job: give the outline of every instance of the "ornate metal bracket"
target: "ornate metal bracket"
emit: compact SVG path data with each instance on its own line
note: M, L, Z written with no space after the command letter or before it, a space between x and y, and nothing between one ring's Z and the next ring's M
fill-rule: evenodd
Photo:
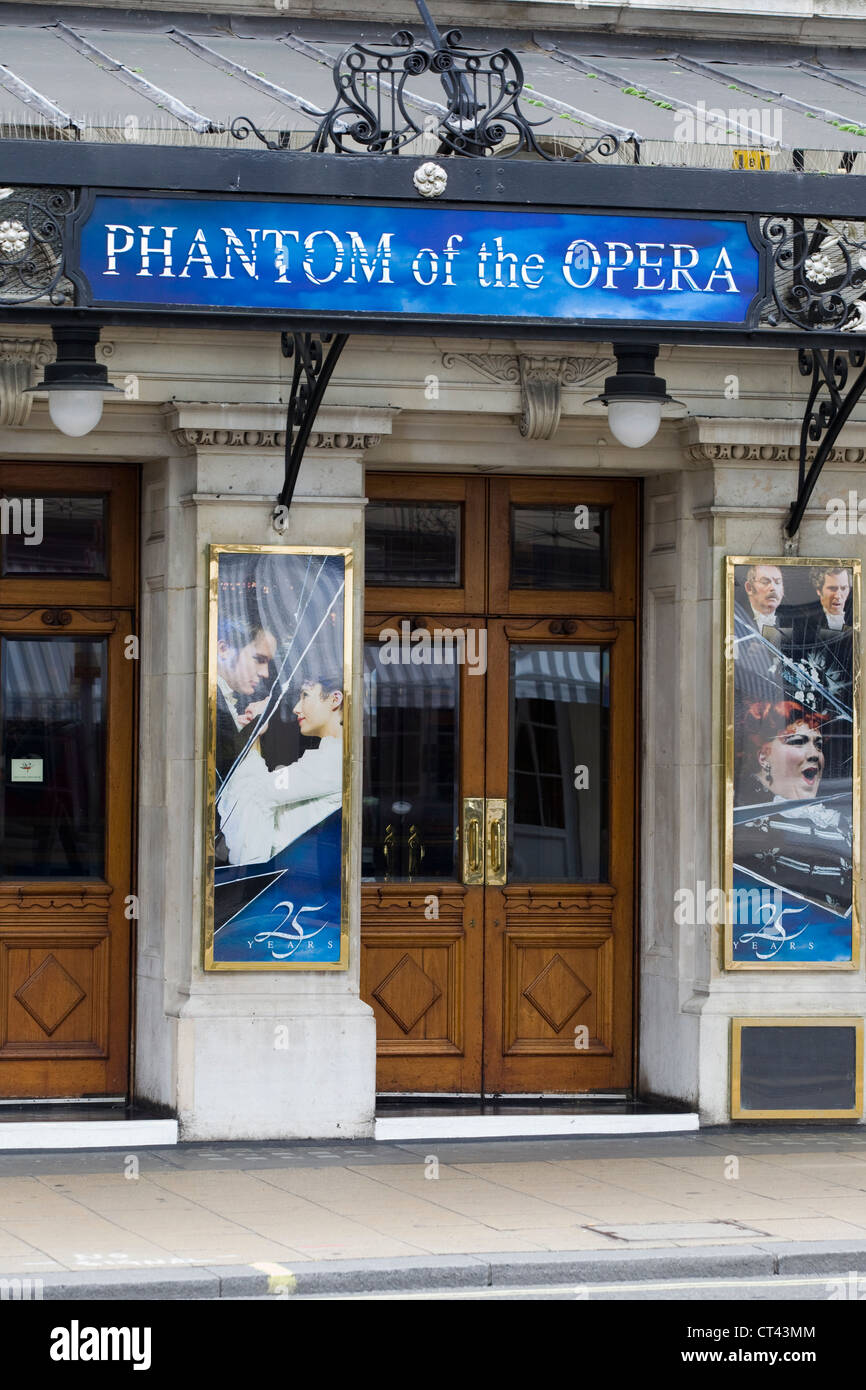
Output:
M796 534L815 486L840 433L866 389L866 346L843 351L801 348L797 357L801 375L813 377L801 430L797 495L785 525L785 531L789 538ZM849 366L861 370L845 394L848 384ZM813 459L809 460L810 445L818 444ZM818 402L823 392L826 397Z
M866 223L825 218L765 217L761 233L770 254L771 297L763 321L772 328L785 323L810 331L866 332L866 304L862 297L866 288Z
M355 43L338 58L332 70L337 95L331 108L323 116L312 139L303 147L317 152L395 154L426 134L439 138L438 155L510 157L529 152L547 160L576 163L588 161L590 154L613 155L620 144L614 134L606 134L572 155L555 155L539 145L534 131L548 121L531 122L519 106L524 87L523 67L511 49L482 50L463 47L461 31L453 29L440 38L434 26L427 26L432 35L430 48L418 44L410 30L395 32L389 45ZM420 116L421 104L407 89L408 82L428 72L441 77L448 106L444 109L425 101L426 117ZM271 150L286 149L290 140L284 131L276 141L268 138L248 116L238 116L231 124L231 134L240 141L253 135ZM413 104L419 111L418 119L408 110Z
M0 306L12 307L45 299L52 305L67 305L73 303L73 288L65 278L64 221L75 205L73 191L64 188L0 187Z
M280 336L283 355L293 361L293 378L287 414L285 441L285 469L284 482L273 518L279 529L284 529L286 512L290 506L306 447L328 384L348 338L349 334L285 333Z

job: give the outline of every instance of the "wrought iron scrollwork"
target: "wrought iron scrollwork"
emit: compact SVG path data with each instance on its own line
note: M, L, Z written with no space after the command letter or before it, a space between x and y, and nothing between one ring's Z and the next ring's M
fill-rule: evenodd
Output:
M787 536L793 536L798 529L821 472L841 432L866 389L866 346L840 351L835 349L801 348L797 354L800 374L812 378L800 436L798 491L785 526ZM849 368L860 371L849 387ZM810 459L811 448L816 445L814 456Z
M454 29L429 47L419 44L409 29L396 32L388 45L355 43L340 56L332 69L337 95L331 109L324 114L312 138L302 148L319 152L397 154L424 135L438 138L437 155L510 157L528 152L554 162L586 162L593 153L608 157L616 152L620 141L609 132L573 154L557 154L541 146L535 132L548 121L530 121L519 105L524 92L524 73L516 54L510 49L483 50L464 47L460 30ZM253 135L270 149L287 149L290 135L283 131L275 141L263 133L248 116L239 116L231 124L231 133L239 140ZM418 97L407 89L409 82L428 72L441 78L447 103L445 107Z
M67 305L73 302L75 291L65 276L64 221L75 205L72 190L58 188L18 187L0 189L0 305L13 306L47 299L51 305Z
M274 515L276 520L290 506L307 443L326 389L349 334L285 332L281 336L282 355L293 360L293 376L287 415L285 442L285 469L284 482Z
M866 289L866 225L830 219L776 216L764 219L762 232L771 256L771 304L764 320L771 328L787 322L800 329L851 332L866 332L866 301L861 297Z

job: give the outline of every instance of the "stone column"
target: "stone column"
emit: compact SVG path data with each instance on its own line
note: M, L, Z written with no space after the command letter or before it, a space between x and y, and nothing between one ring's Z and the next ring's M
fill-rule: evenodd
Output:
M783 526L796 491L798 424L780 420L715 420L692 418L682 426L683 458L672 460L673 471L647 479L644 584L644 745L642 837L641 1080L644 1093L673 1097L699 1107L703 1124L727 1123L730 1115L729 1021L735 1017L862 1016L866 1010L865 969L791 971L778 967L754 972L723 969L723 927L705 918L706 896L724 886L724 563L726 555L785 555ZM828 502L857 489L866 455L866 425L848 425L844 446L833 450L790 553L801 556L862 558L863 536L831 534L827 528ZM676 922L676 894L683 889L693 894L698 920Z
M283 479L284 408L275 406L218 406L176 403L165 410L176 452L163 464L146 467L144 479L140 867L139 893L142 904L138 977L137 1094L176 1108L185 1139L251 1139L357 1137L372 1133L375 1095L375 1030L373 1014L359 996L364 452L390 431L392 411L342 407L323 407L303 463L286 531L275 533L270 516ZM207 544L351 545L355 553L354 680L351 694L353 822L350 838L349 969L345 972L204 972L202 965L207 694Z

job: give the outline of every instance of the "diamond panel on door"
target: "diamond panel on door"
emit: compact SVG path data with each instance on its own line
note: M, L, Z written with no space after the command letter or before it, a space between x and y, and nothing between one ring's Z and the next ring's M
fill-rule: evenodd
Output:
M6 984L5 998L0 1006L0 1059L105 1058L107 1043L107 995L109 940L107 928L58 931L35 923L28 929L0 930L0 976Z

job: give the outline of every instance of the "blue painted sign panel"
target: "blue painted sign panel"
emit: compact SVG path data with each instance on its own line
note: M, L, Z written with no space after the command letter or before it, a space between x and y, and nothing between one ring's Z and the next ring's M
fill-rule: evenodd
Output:
M746 324L760 288L760 256L743 220L449 208L442 206L405 207L218 199L97 195L81 230L80 265L93 305L128 305L255 312L384 315L442 318L500 318L596 322Z

